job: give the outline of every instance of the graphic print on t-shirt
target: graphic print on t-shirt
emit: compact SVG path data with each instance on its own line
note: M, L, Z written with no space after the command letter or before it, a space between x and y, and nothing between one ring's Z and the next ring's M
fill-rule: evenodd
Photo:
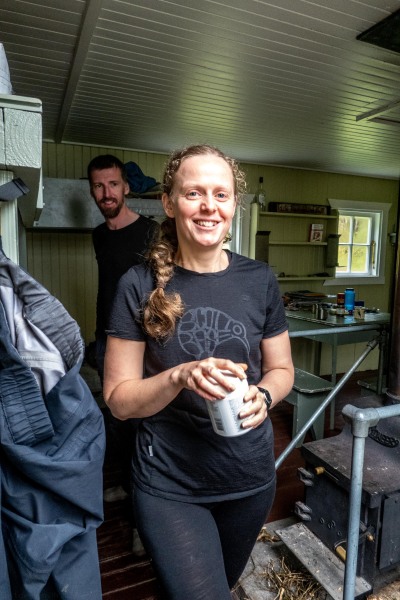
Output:
M210 307L201 307L187 311L183 316L178 326L178 339L182 350L197 360L210 356L214 356L218 346L233 340L238 340L243 344L248 352L250 348L244 325L221 311Z

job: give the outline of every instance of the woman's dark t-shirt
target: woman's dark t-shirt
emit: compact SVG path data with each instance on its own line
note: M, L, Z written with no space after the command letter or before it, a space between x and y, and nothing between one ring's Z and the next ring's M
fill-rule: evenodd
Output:
M144 361L144 377L150 377L175 365L212 356L225 358L248 365L247 375L249 384L257 384L261 378L261 340L281 334L288 329L283 305L276 278L267 264L232 253L228 268L218 273L202 274L177 267L165 291L178 291L183 299L185 311L176 328L174 335L162 344L146 335L141 326L140 309L154 286L153 275L145 264L132 268L121 278L113 307L108 334L115 337L146 342ZM270 419L266 419L262 425L241 436L230 438L221 437L213 431L204 399L184 388L172 402L157 414L140 421L134 472L135 484L145 491L162 497L200 502L215 499L239 498L265 489L274 482L275 474L273 433Z

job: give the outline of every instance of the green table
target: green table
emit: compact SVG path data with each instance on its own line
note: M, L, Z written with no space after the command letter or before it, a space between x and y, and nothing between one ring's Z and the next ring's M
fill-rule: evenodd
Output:
M365 313L365 320L358 320L351 316L338 317L330 314L326 320L317 319L313 312L302 310L285 310L289 326L289 335L292 339L301 337L315 341L318 345L314 367L315 374L319 375L320 371L321 347L322 343L326 343L332 346L332 364L331 381L335 386L337 375L337 349L340 345L366 342L380 335L379 346L379 356L376 392L381 395L383 388L383 379L385 367L388 336L391 318L390 313ZM334 401L331 405L330 424L332 430L334 421Z

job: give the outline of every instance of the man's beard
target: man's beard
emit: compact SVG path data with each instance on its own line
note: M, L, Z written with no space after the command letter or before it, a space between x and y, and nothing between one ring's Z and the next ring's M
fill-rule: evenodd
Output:
M119 214L122 208L123 204L123 202L119 203L115 206L110 206L104 205L101 201L99 204L98 202L98 207L103 216L107 219L111 219L117 217Z

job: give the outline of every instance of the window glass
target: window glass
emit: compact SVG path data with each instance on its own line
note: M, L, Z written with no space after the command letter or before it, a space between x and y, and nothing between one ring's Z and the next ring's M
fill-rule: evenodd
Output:
M367 246L353 246L352 250L351 265L351 271L355 273L364 274L368 273L369 252Z
M338 245L338 259L334 278L326 285L332 285L339 282L343 282L347 284L354 284L362 277L364 283L371 283L384 282L384 269L386 248L387 224L391 204L342 200L330 200L331 208L337 211L339 240Z
M354 226L353 243L357 244L366 244L370 243L371 218L358 216L359 217L354 217Z
M368 274L371 266L371 273L373 266L370 259L372 255L371 251L372 245L371 233L373 230L374 222L379 223L379 216L375 215L365 216L345 214L340 213L339 222L339 230L340 236L339 241L338 262L337 273L356 274Z
M349 243L350 239L351 216L345 216L344 214L340 214L339 216L338 231L339 235L340 233L340 242L343 243Z
M337 273L348 273L350 269L350 260L349 245L339 245L338 252L338 266L336 270Z

